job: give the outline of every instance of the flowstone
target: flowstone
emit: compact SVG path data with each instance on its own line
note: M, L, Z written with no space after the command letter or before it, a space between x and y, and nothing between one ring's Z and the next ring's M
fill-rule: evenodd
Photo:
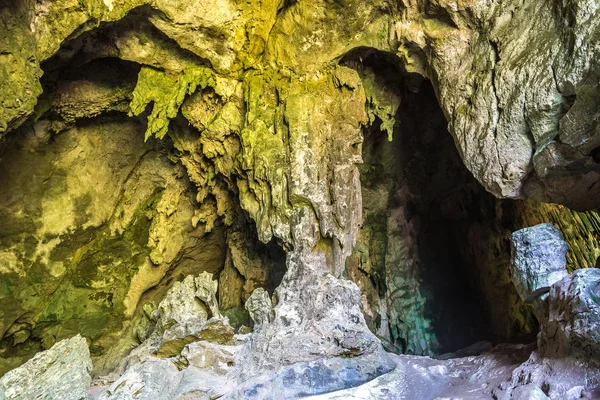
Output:
M393 369L395 365L383 348L379 340L368 330L359 308L360 292L354 283L336 278L329 273L321 274L315 267L325 264L324 254L297 254L293 252L288 255L288 271L281 286L275 291L279 303L273 308L274 317L270 322L257 325L248 343L238 355L236 372L238 384L242 385L231 394L232 398L272 398L276 392L288 398L328 392L359 385ZM299 293L297 287L304 288Z

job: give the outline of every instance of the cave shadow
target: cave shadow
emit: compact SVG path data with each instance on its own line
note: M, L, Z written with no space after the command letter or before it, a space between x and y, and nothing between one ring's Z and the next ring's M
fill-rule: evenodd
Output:
M470 252L469 234L473 227L494 218L495 199L483 189L463 164L451 136L431 82L416 74L407 72L395 55L367 48L359 48L345 55L339 63L352 68L363 77L366 71L375 76L381 88L392 92L401 99L395 118L392 141L388 141L387 135L379 126L382 121L377 118L364 131L363 156L364 164L359 166L363 196L364 225L361 230L370 241L359 245L368 248L374 260L362 277L372 280L369 284L359 284L363 290L372 287L378 294L366 293L371 310L384 301L392 310L388 309L373 320L365 313L371 329L392 346L391 350L403 353L434 355L458 350L481 341L494 341L495 337L490 327L491 315L478 282L481 268L465 255ZM418 287L399 303L389 297L395 279L403 282L404 288ZM416 336L427 336L426 344L416 349L406 343L419 342ZM413 330L403 316L416 320L422 331ZM401 241L402 255L396 255L398 246ZM394 314L400 315L399 321L394 321ZM400 270L404 276L393 276Z

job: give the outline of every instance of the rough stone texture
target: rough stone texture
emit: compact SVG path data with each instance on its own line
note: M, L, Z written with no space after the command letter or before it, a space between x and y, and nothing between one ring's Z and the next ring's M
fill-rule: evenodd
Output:
M0 399L5 400L29 399L50 400L58 399L71 400L80 400L85 397L91 381L90 373L92 365L86 340L78 334L72 338L63 340L57 343L48 350L41 352L21 366L5 374L0 380Z
M92 387L88 393L88 399L93 400L107 400L142 399L146 400L165 399L189 400L194 399L208 400L223 395L231 383L226 380L224 376L211 365L182 367L179 363L183 360L149 358L130 367L119 380L107 388L99 386ZM204 353L196 353L193 349L189 354L196 358L202 358ZM227 351L236 352L238 348L231 346L227 347L221 346ZM218 361L214 361L216 366Z
M3 150L0 199L7 210L8 228L2 229L0 307L3 311L0 348L8 366L16 365L63 336L79 330L92 341L92 354L104 357L97 368L106 370L153 330L151 299L158 303L172 283L192 273L224 271L218 281L232 285L231 294L218 295L229 307L224 312L244 320L242 306L256 287L265 287L274 300L272 321L260 325L239 357L246 368L240 379L264 379L277 385L277 372L344 357L350 369L367 364L361 381L394 368L362 316L359 287L341 278L359 233L362 209L359 173L364 127L377 124L390 135L396 122L395 108L405 97L380 90L377 73L352 69L344 62L351 53L377 49L405 70L430 80L464 164L487 190L500 197L526 196L588 210L599 205L597 112L598 4L592 0L426 1L398 2L343 0L339 1L129 0L35 1L21 0L0 4L0 50L0 135L23 145L22 151ZM487 224L507 214L498 213L475 222L467 237L483 237L472 249L460 250L478 262L502 257L489 251L507 249L505 232ZM426 304L424 292L407 309L411 319L403 334L417 353L436 343L419 309ZM90 121L89 115L128 112L115 117L128 126L104 129L140 140L135 146L104 139L97 131L94 145L81 144L106 116ZM475 277L490 303L508 282L499 261L491 271L481 266ZM114 80L73 74L77 69L94 71L117 58L129 62L135 78L124 69ZM281 256L254 257L251 250L272 250L279 245L287 251L287 273L279 285ZM513 292L507 294L496 313L520 307ZM330 390L350 384L341 376L316 390ZM414 275L399 280L393 291L418 282ZM403 257L401 245L391 252L416 264L418 256ZM131 168L112 168L125 165L148 169L139 175ZM399 207L394 216L400 220L408 208ZM487 275L500 277L498 286ZM523 317L518 329L528 325Z
M2 370L24 361L41 348L48 348L58 340L78 332L91 339L92 356L100 356L112 345L135 315L140 296L152 297L150 289L159 283L172 267L190 268L191 260L203 264L207 270L217 271L219 267L219 252L225 252L222 235L205 236L203 226L190 226L194 205L187 182L180 178L180 169L166 158L167 150L156 144L145 146L140 138L140 125L117 118L104 118L92 124L79 124L56 136L52 136L42 122L6 143L0 165L2 186L22 190L3 190L0 199L2 206L0 268L3 283L0 298L3 309L0 319ZM188 260L180 260L185 253Z
M129 367L145 361L151 357L166 358L178 356L187 344L202 340L208 340L223 344L231 344L234 332L227 320L223 318L219 311L216 296L218 282L212 279L212 274L205 272L196 277L189 275L181 282L175 283L155 310L151 310L151 303L146 304L145 310L149 311L149 317L152 322L151 332L145 334L145 340L121 361L119 367L110 375L114 377L126 371Z
M582 95L593 88L587 81L594 74L595 34L598 24L594 17L598 5L590 1L571 1L566 3L542 2L527 2L521 5L510 2L500 4L477 2L465 5L473 18L459 18L460 12L445 10L448 24L441 27L433 63L439 83L441 103L449 118L450 126L465 163L484 186L495 194L512 197L526 194L543 199L567 203L573 207L592 208L595 188L589 186L596 178L596 166L589 152L593 148L594 136L587 128L579 130L568 129L576 101L589 114L580 120L582 125L593 124L595 109ZM482 26L482 30L472 31L459 29L469 22ZM569 131L574 133L568 140ZM583 143L591 146L589 151Z
M499 386L495 393L498 399L537 398L566 399L597 398L600 385L600 371L598 363L600 340L598 333L599 312L598 289L600 282L600 269L579 269L553 283L544 304L537 303L537 314L540 325L540 331L538 335L538 348L527 361L513 371L511 379ZM549 232L555 239L558 235L546 226L540 225L520 234L529 239L544 238L539 244L549 245L553 240L547 240ZM564 242L554 240L555 251L563 252ZM532 253L532 261L540 261ZM546 248L546 255L553 250Z
M128 351L147 337L152 321L139 304L160 301L168 289L179 276L206 271L217 274L222 270L228 253L243 240L238 233L237 240L227 240L213 197L203 203L201 214L189 181L185 177L185 167L169 160L177 151L167 142L143 142L144 125L113 113L89 120L68 119L105 109L102 102L80 102L81 98L95 93L95 82L106 86L106 93L113 93L112 81L90 79L90 68L67 77L57 90L62 94L52 101L56 110L70 110L56 119L40 120L31 126L24 127L2 144L1 184L0 259L0 306L4 310L0 314L0 373L19 365L42 349L49 348L58 340L80 333L89 339L97 371L109 372ZM230 225L236 224L235 232L245 232L244 249L253 249L252 267L239 276L242 288L268 287L272 291L284 272L282 251L274 246L257 245L256 233L239 208L220 210ZM114 61L96 64L110 71L121 68L124 77L132 70ZM223 203L230 204L230 194L220 192ZM241 309L243 302L241 291L236 305ZM68 107L69 101L76 101L80 108Z
M527 1L523 4L474 1L388 4L380 1L364 2L347 1L334 5L318 0L307 3L280 4L273 1L240 5L226 0L180 6L174 0L142 0L98 3L87 1L76 4L64 0L53 2L20 2L2 8L2 22L12 34L3 39L3 91L8 92L2 114L2 131L15 127L31 114L41 89L37 81L41 74L39 64L57 52L62 44L93 29L101 23L118 21L134 9L166 37L200 59L206 60L218 74L231 75L250 67L262 64L282 71L282 76L313 74L352 50L361 47L370 47L394 54L411 71L419 73L433 81L461 154L467 166L484 186L498 196L517 197L526 194L540 199L559 201L578 208L593 208L598 170L594 158L598 140L596 133L596 57L595 39L599 25L596 20L597 4L590 0L573 0L566 3Z
M495 398L502 400L529 398L524 396L530 395L533 399L539 397L543 398L575 400L576 399L598 399L598 389L600 385L600 370L595 362L589 363L585 360L568 357L564 358L548 357L542 357L539 353L533 352L529 359L514 370L510 379L504 382L494 389Z
M169 360L154 359L150 359L133 365L125 371L118 383L111 386L99 399L126 399L130 398L153 399L167 399L172 398L177 387L178 368Z
M150 313L155 320L153 331L146 340L123 359L120 366L108 376L96 380L88 393L92 399L113 400L135 398L146 399L166 399L205 398L224 393L226 389L226 378L235 362L235 355L240 349L243 337L234 338L234 333L226 318L222 318L216 299L218 283L206 272L196 277L189 275L181 282L176 282L163 299L156 310Z
M2 92L2 100L0 100L0 135L20 125L33 110L37 102L37 98L42 92L42 88L39 82L42 72L35 56L36 48L36 40L29 28L31 14L32 2L3 3L0 7L0 27L2 31L9 34L3 34L0 43L0 92Z
M257 222L259 237L265 242L275 235L288 246L294 246L287 254L287 272L276 292L277 301L273 320L254 333L246 350L240 357L245 357L242 380L272 373L282 365L314 361L320 358L351 356L350 363L362 364L361 357L367 359L364 378L389 370L392 366L385 356L379 342L367 328L359 308L359 294L357 286L338 278L343 270L346 256L350 253L361 213L356 162L361 160L356 145L361 141L360 125L367 118L364 107L365 97L360 80L355 71L345 67L338 67L322 76L307 76L305 82L293 80L278 89L266 74L251 74L248 79L246 126L241 134L242 165L248 174L247 182L238 182L241 204ZM277 105L278 92L285 92L285 106Z
M322 363L322 359L344 357L345 368L351 370L361 370L361 375L353 375L353 380L347 382L343 379L336 380L332 371L331 385L317 386L315 393L343 388L346 383L356 385L392 369L394 365L382 348L380 342L368 329L359 308L360 293L356 285L350 282L339 280L329 274L324 276L310 276L303 279L319 279L317 287L303 285L304 290L300 293L286 285L285 279L276 292L277 298L289 300L274 307L274 318L270 323L259 326L250 339L249 344L240 355L239 374L241 381L252 379L257 382L270 381L269 385L279 386L278 378L281 365L292 370L295 363ZM307 255L298 260L292 255L288 263L288 274L291 267L300 270L309 266L325 263L321 260L310 260ZM302 382L302 374L289 374L290 384ZM311 264L300 264L309 260ZM273 372L276 376L271 380ZM331 365L325 368L331 370Z
M541 323L540 341L539 345L541 353L546 356L559 357L573 356L582 359L598 360L600 352L600 332L599 328L600 320L600 270L594 268L578 270L555 283L551 288L548 300L548 320Z
M206 341L199 341L187 345L181 353L182 359L185 359L189 366L204 369L210 369L220 375L226 375L229 371L232 364L234 363L236 351L240 346L225 346L217 343Z
M393 356L397 366L395 370L359 387L317 396L307 397L312 400L339 399L384 399L388 400L431 399L460 399L471 400L492 399L493 390L499 385L511 377L511 373L531 351L531 346L515 345L503 345L477 357L460 358L446 361L434 360L426 357L404 356Z
M138 361L129 366L123 375L104 392L102 399L124 399L131 395L141 398L179 399L186 395L201 397L222 394L226 399L258 398L262 399L291 398L325 392L333 393L316 397L321 399L381 397L391 399L426 398L441 398L489 399L554 398L569 399L588 398L600 382L600 370L595 363L588 361L590 353L596 355L599 342L595 336L597 316L595 299L584 296L600 282L600 273L597 269L579 270L555 284L549 298L550 319L546 322L541 320L540 352L534 352L526 362L532 346L507 346L496 348L479 356L442 361L425 358L402 356L394 358L395 370L362 386L373 366L367 365L377 353L353 359L332 357L280 367L272 374L240 380L240 368L231 368L239 362L242 370L247 366L246 348L239 353L241 346L230 346L204 341L199 341L186 345L180 355L170 359L156 359L148 353ZM194 289L183 297L181 285L175 285L161 305L164 311L175 298L184 300L196 297ZM266 293L258 288L249 299L264 297ZM338 391L334 389L355 386L357 388ZM262 330L264 324L257 324L255 329ZM187 287L194 281L188 276ZM163 319L170 320L169 314L164 314ZM373 365L380 365L381 361L376 359ZM544 225L533 230L547 229ZM385 371L375 371L376 376Z
M254 323L257 327L272 321L273 319L272 301L267 292L263 288L255 289L250 297L249 297L244 306L249 313Z
M128 297L140 295L148 286L136 293L135 285L129 294L130 282L147 260L142 249L147 246L149 231L154 230L157 240L162 234L151 228L152 219L144 214L156 208L154 201L178 201L185 188L176 178L176 172L165 158L147 156L157 152L151 147L140 146L138 125L117 120L105 119L94 126L80 125L62 134L50 145L40 149L52 137L42 126L20 133L29 140L14 140L11 150L4 148L2 163L3 186L14 185L28 188L20 193L4 190L2 195L3 213L3 281L8 283L16 279L13 289L2 291L1 301L10 306L14 313L4 313L0 330L7 341L6 332L29 331L43 346L50 347L56 340L77 332L92 338L92 348L102 348L102 336L121 330L119 314L131 313L135 308L127 310L123 302ZM170 234L174 235L187 233L188 229L175 221L189 218L185 195L182 199L181 211L173 215ZM176 254L183 243L174 241L167 251ZM88 308L82 318L75 318L84 306ZM119 136L105 137L110 131L120 131ZM3 358L11 364L9 351ZM131 199L127 204L120 195ZM108 316L112 309L116 318ZM22 165L19 169L11 161ZM39 295L31 296L32 289Z
M522 201L514 204L518 206L516 210L510 212L510 217L520 220L516 223L526 227L549 221L559 228L569 248L566 256L567 260L567 268L569 272L582 268L593 268L598 266L597 261L600 256L600 216L596 211L578 212L556 204L547 204L534 201Z
M596 227L598 214L592 211L583 213L576 212L560 205L541 203L533 200L521 201L500 200L475 192L467 203L479 210L476 216L468 218L466 224L455 224L455 237L465 238L466 246L459 246L462 257L470 271L469 275L484 301L485 309L488 314L492 331L498 341L511 340L523 335L534 335L537 331L537 320L530 307L525 306L512 281L511 270L511 261L512 233L523 228L550 222L560 229L569 248L566 257L568 271L595 266L600 248L598 245L599 231ZM462 210L465 202L461 201L458 206Z
M446 123L428 82L423 82L417 75L404 72L388 55L370 49L347 55L343 63L357 69L363 80L366 70L377 91L402 97L402 102L396 114L392 141L388 142L386 133L378 122L365 131L363 150L364 164L360 166L364 220L353 253L346 262L346 273L361 289L361 307L370 329L383 339L388 351L437 354L458 349L479 340L506 341L525 335L533 335L538 326L530 308L524 305L511 280L511 235L515 230L550 221L562 231L569 248L566 258L568 271L595 266L600 249L598 245L598 214L593 211L580 213L559 205L527 201L500 200L485 192L465 168L445 127Z
M513 233L512 238L512 253L511 274L513 282L521 299L524 300L538 289L549 287L569 274L566 269L566 255L568 247L560 231L550 223L546 223L522 229Z
M387 357L377 353L354 358L344 357L328 357L309 362L298 362L291 365L282 367L270 374L246 380L232 391L227 394L226 399L249 399L254 398L258 399L273 400L283 398L287 399L300 398L315 394L331 392L343 388L355 387L388 372L396 367Z
M140 70L135 64L121 61L116 58L104 61L93 61L69 73L58 81L54 92L47 100L49 109L60 116L59 120L53 122L52 128L57 131L64 129L64 125L70 125L78 119L91 118L106 112L115 111L128 112L134 88L133 81Z
M478 247L478 242L461 240L467 230L481 221L491 227L494 221L482 212L466 212L483 208L481 199L493 202L492 196L485 193L462 164L446 128L446 123L429 82L425 82L417 75L404 72L382 53L368 52L360 55L361 62L355 59L345 60L361 72L366 70L378 79L378 83L371 83L378 91L402 97L402 102L394 117L392 141L388 140L383 123L366 130L363 151L364 164L360 166L364 220L358 234L356 247L346 263L346 274L361 287L361 306L371 330L385 340L387 350L406 354L431 355L452 351L489 337L487 316L490 310L484 310L485 292L478 290L473 278L479 261L471 262L460 252ZM403 78L397 82L391 78L396 73ZM495 314L490 320L501 317Z

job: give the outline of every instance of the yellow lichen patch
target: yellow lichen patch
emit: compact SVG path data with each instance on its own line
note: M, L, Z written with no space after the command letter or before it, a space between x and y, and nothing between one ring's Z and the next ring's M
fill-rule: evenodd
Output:
M59 261L55 261L50 263L49 268L50 273L53 277L57 278L62 276L66 272L66 268L63 262Z
M43 240L38 241L35 251L34 255L35 259L39 260L43 264L51 267L50 260L50 255L53 249L61 243L60 238L56 237L45 241Z
M49 234L57 235L67 232L69 228L73 227L75 222L75 211L70 197L62 195L62 193L55 196L46 197L42 200L43 220L42 218L43 227L42 232Z
M0 251L0 274L16 273L21 277L25 277L26 273L23 266L19 261L15 253L8 251Z

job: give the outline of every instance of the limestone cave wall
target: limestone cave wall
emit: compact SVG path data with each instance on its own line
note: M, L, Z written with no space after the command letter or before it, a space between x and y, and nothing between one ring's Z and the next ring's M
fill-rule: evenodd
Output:
M549 221L560 227L571 250L567 256L569 270L594 267L599 254L600 217L598 101L599 4L592 0L536 1L418 0L403 1L313 0L307 1L237 0L15 0L0 3L0 375L61 340L81 333L92 352L95 377L109 372L156 332L156 308L172 287L185 286L186 277L208 271L217 281L219 310L237 332L248 332L254 316L260 319L236 360L236 378L248 384L240 389L241 398L282 377L300 382L311 370L332 378L306 395L361 384L396 367L386 351L435 356L481 341L519 340L537 332L536 319L517 294L510 277L510 235L515 229Z
M58 134L51 134L47 128L56 121L48 118L23 127L2 143L1 186L0 207L2 211L1 262L2 267L1 372L19 365L40 350L50 348L55 342L78 333L87 337L97 371L110 370L129 349L145 340L150 329L148 316L172 285L188 275L206 271L218 277L221 287L219 294L221 308L235 328L252 323L242 305L256 287L263 287L272 293L285 272L285 253L276 243L264 244L258 241L254 224L239 207L218 213L214 196L200 205L196 198L196 192L171 140L142 140L146 124L122 114L113 112L96 117L80 119ZM90 94L89 86L98 81L79 76L78 80L68 80L69 96L78 93ZM108 70L114 61L94 65ZM230 201L234 194L223 193ZM106 91L121 88L108 86Z

